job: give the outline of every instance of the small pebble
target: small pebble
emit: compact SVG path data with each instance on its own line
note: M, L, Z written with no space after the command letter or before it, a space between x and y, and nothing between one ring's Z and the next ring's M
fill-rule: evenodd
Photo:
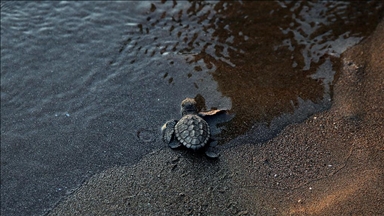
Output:
M248 213L248 211L244 210L246 211L242 211L237 214L238 216L243 215L249 214Z

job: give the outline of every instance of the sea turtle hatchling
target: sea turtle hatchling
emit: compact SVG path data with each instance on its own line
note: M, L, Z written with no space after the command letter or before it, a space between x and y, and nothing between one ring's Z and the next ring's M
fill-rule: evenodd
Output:
M183 145L187 148L191 149L196 150L204 149L207 156L211 158L216 158L220 155L212 151L213 146L218 143L211 138L210 129L208 123L202 118L198 115L198 111L196 105L196 100L189 98L187 98L181 102L181 113L182 117L179 121L175 120L169 120L163 125L161 129L164 142L168 144L170 148L174 149L179 147Z

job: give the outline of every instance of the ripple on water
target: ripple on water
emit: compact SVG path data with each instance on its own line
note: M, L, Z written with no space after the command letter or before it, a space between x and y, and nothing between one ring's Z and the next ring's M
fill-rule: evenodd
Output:
M372 31L378 23L383 8L381 1L372 1L367 4L363 2L337 2L331 1L309 2L305 1L287 2L283 1L193 2L176 2L165 1L161 3L149 3L141 7L147 7L146 19L138 22L136 27L132 26L119 50L121 54L120 62L128 61L132 64L140 64L141 59L167 59L168 64L161 64L158 71L169 86L179 81L185 85L192 83L197 90L217 83L217 89L232 101L231 110L236 116L231 122L225 124L227 130L223 135L228 140L237 136L260 124L270 125L257 133L274 133L280 131L273 129L268 132L269 128L281 128L287 124L304 120L307 116L328 108L331 102L332 84L339 68L338 58L343 51L357 43ZM177 70L180 60L186 61L193 70ZM203 97L208 95L210 91L204 91ZM165 72L162 68L168 68ZM283 122L278 121L285 118ZM275 125L271 126L272 121Z

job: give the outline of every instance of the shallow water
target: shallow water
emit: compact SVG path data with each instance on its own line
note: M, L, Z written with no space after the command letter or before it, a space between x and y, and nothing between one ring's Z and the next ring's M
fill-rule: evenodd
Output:
M231 121L222 124L222 146L229 146L228 141L241 138L244 133L254 134L254 139L245 142L259 142L270 138L289 123L301 121L309 115L328 108L332 98L332 84L337 77L339 55L347 48L363 39L376 27L383 9L381 1L361 2L272 2L268 1L208 2L164 1L154 3L134 1L109 3L101 2L1 2L1 215L33 215L45 213L61 198L69 193L91 175L112 166L133 164L149 152L165 147L159 139L159 128L166 120L179 117L179 103L186 97L199 96L205 109L217 108L230 110L234 117Z

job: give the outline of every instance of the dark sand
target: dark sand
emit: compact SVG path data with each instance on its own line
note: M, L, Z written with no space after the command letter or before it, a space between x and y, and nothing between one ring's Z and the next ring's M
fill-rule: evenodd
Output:
M172 215L256 215L384 215L384 74L384 22L381 22L374 33L360 44L344 53L341 62L344 66L334 86L334 101L330 110L312 116L303 123L288 126L275 138L265 143L240 143L235 147L221 150L220 160L212 161L184 150L174 151L166 147L147 156L134 166L113 168L92 177L80 188L57 205L49 214L54 215Z

